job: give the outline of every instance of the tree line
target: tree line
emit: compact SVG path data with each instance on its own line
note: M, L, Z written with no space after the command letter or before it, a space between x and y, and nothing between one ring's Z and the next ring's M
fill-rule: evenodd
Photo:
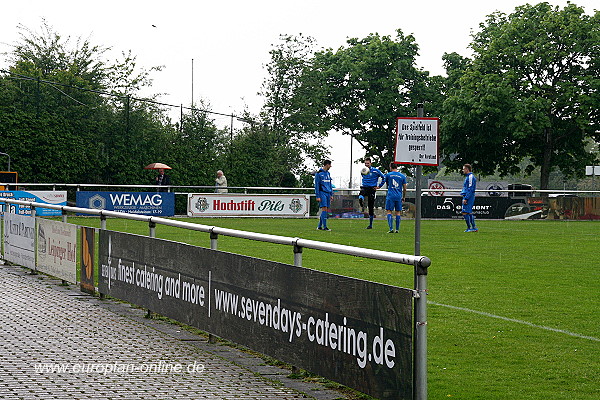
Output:
M242 127L234 131L217 127L207 108L182 111L180 120L173 123L166 108L154 99L139 99L140 90L151 85L150 75L158 68L140 69L131 53L124 53L120 61L110 62L104 58L105 49L80 39L74 46L44 24L41 35L21 26L20 40L9 55L10 67L0 77L0 150L11 155L14 170L18 170L22 181L127 184L149 184L149 174L141 168L152 160L171 164L174 185L212 185L216 169L226 170L230 186L310 186L312 177L308 174L327 153L320 141L333 130L353 137L381 166L393 160L396 117L415 115L416 104L425 103L426 116L440 117L441 161L449 172L469 161L480 175L506 175L539 171L541 189L547 188L553 170L569 177L582 176L585 165L597 164L600 135L600 12L589 14L571 2L563 8L543 3L519 6L510 15L498 12L489 15L472 37L470 58L454 52L443 56L447 76L432 76L415 64L419 48L414 38L398 29L394 37L371 34L362 39L351 38L339 49L316 49L316 39L304 36L283 35L271 49L266 78L261 91L265 103L257 116L244 113Z

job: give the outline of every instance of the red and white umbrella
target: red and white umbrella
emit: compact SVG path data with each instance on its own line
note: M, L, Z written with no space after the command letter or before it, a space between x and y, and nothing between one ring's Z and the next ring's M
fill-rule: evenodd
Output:
M173 169L167 165L163 163L152 163L143 168L146 169Z

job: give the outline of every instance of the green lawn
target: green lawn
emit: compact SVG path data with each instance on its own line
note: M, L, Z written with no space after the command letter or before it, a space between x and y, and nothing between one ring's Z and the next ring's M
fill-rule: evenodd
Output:
M600 399L600 222L550 221L478 221L480 233L464 233L465 226L462 221L424 220L422 224L421 253L433 260L429 270L428 343L429 399ZM414 252L414 220L403 220L400 234L387 234L387 222L379 220L372 231L365 230L366 220L330 220L331 232L315 231L317 220L285 219L223 219L192 219L201 224L323 241L410 254ZM303 256L304 266L334 273L406 287L413 287L412 267L305 249ZM294 261L291 247L225 237L219 237L219 250L227 251L289 263ZM157 225L157 237L209 247L209 235ZM108 229L148 234L147 224L131 221L108 219ZM98 220L90 218L69 218L69 222L98 227Z

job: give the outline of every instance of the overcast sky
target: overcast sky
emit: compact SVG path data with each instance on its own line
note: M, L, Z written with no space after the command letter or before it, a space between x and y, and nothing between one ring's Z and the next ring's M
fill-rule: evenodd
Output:
M419 47L418 66L434 74L444 74L441 57L446 52L457 52L465 56L471 55L468 49L471 32L476 31L487 15L497 10L508 13L526 1L444 0L420 1L386 0L382 1L330 0L287 1L283 0L157 1L105 0L96 2L77 0L23 0L4 2L0 8L0 52L10 51L10 45L18 40L17 25L22 24L39 33L43 17L60 35L89 39L91 43L113 48L113 58L128 50L138 57L138 64L146 68L162 65L164 71L153 73L153 92L166 93L159 99L167 103L190 105L192 98L192 58L194 62L194 98L207 100L215 112L240 114L246 107L253 113L258 112L264 100L257 95L266 76L264 66L269 60L269 50L281 34L302 34L314 37L319 47L336 49L344 45L348 37L362 38L371 33L394 36L397 28L414 36ZM327 142L332 146L333 175L347 179L350 167L349 138L335 136ZM598 0L574 0L575 4L583 6L588 14L600 7ZM216 119L218 126L228 126L229 118ZM568 1L552 0L548 3L564 6ZM359 157L358 146L354 146L354 158ZM0 66L5 68L6 62L2 56Z

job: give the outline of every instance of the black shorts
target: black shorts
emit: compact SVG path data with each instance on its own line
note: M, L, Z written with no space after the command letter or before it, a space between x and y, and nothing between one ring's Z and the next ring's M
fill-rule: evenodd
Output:
M369 215L374 215L374 204L376 191L375 187L369 187L361 186L360 196L361 194L367 201L367 203Z

